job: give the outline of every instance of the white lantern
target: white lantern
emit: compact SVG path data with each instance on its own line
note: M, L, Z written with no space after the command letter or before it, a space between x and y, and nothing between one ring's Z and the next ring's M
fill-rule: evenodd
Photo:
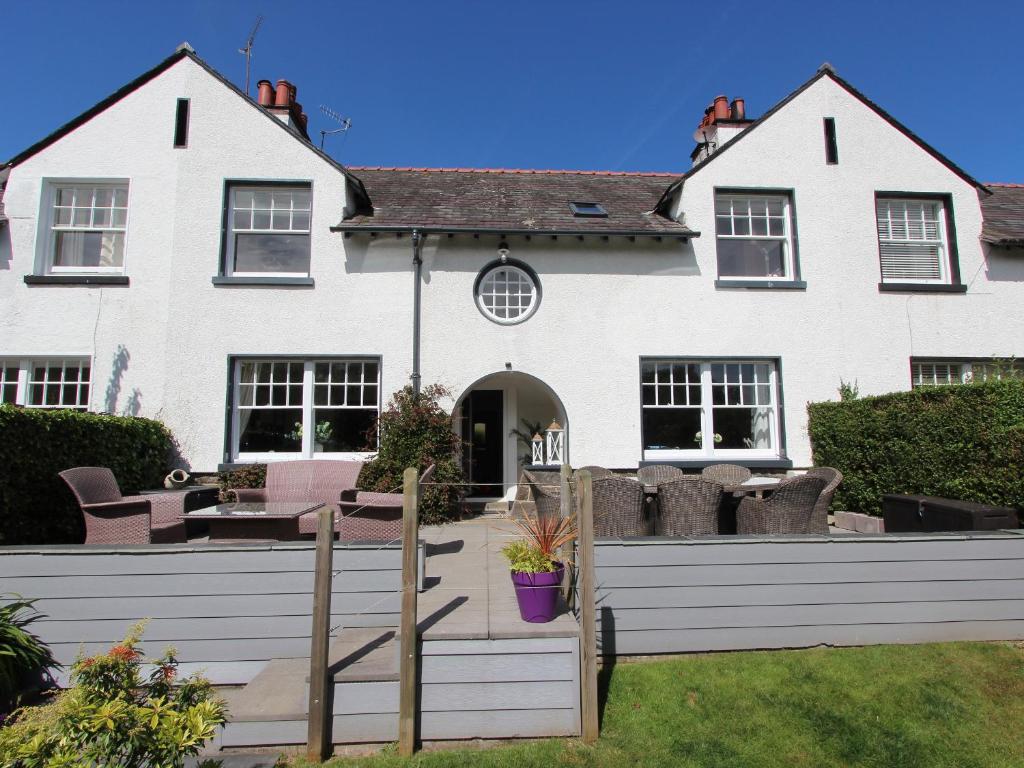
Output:
M544 438L538 433L533 436L531 441L532 447L532 464L537 465L544 465Z
M561 465L564 461L564 429L558 424L557 420L553 420L546 431L547 449L547 465Z

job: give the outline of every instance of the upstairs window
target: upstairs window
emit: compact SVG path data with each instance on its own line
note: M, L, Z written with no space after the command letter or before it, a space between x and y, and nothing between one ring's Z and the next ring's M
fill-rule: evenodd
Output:
M52 273L120 273L124 272L128 205L128 182L110 183L79 182L53 184L50 189L50 226L47 250L47 270Z
M599 217L603 218L608 216L607 212L600 203L592 202L570 202L570 208L574 216L579 217Z
M791 202L789 196L784 194L759 195L749 194L716 193L715 203L718 268L719 277L725 279L794 279L793 241L791 219Z
M307 186L248 185L230 185L228 189L229 207L227 220L225 274L239 276L303 276L309 274L310 248L311 188Z
M880 196L876 200L876 212L882 282L909 283L950 283L947 234L946 207L941 199L906 199L894 197Z
M970 383L974 381L983 381L994 378L999 379L1011 377L1024 377L1024 361L987 358L970 360L911 360L912 388Z
M89 405L91 377L91 364L89 358L71 358L41 359L29 358L25 359L0 359L0 403L9 403L31 408L38 408L87 410Z
M536 310L540 297L539 283L533 274L526 267L505 263L484 270L477 279L475 291L477 305L482 314L493 322L503 325L510 325L526 321Z

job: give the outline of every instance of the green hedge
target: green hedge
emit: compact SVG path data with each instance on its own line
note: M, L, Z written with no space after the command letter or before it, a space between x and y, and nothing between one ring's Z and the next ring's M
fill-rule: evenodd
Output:
M105 466L112 469L125 495L144 489L161 487L169 466L173 441L170 433L162 423L144 418L109 416L65 410L36 410L4 405L0 407L0 545L78 543L85 539L82 517L74 498L57 473L73 466Z
M810 434L815 465L837 467L845 476L836 494L834 508L880 515L882 493L924 494L1024 508L1024 379L1012 379L964 385L934 387L840 402L808 404Z

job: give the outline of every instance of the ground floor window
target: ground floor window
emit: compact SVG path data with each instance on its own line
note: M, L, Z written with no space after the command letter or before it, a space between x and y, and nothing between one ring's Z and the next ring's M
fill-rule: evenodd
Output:
M379 415L380 367L378 359L236 359L233 365L233 452L236 459L250 461L360 453L376 449L369 445L368 433Z
M709 457L728 458L752 458L777 457L780 453L778 416L779 388L776 363L772 360L721 360L648 359L641 362L642 415L642 439L645 459L688 459Z
M1024 376L1024 361L1013 359L981 358L977 359L934 360L913 359L911 363L912 387L932 386L969 383L973 381L982 381L992 378L1003 378L1009 376Z
M89 404L91 377L91 362L89 358L0 358L0 402L14 404L32 408L42 408L88 410Z

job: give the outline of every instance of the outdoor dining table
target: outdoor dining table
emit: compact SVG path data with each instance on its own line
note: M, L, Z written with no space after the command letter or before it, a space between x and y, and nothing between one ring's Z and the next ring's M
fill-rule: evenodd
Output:
M317 510L324 506L322 502L270 502L264 503L236 502L218 505L190 512L179 517L185 521L201 519L209 522L209 541L241 540L248 541L290 541L299 539L299 516Z

